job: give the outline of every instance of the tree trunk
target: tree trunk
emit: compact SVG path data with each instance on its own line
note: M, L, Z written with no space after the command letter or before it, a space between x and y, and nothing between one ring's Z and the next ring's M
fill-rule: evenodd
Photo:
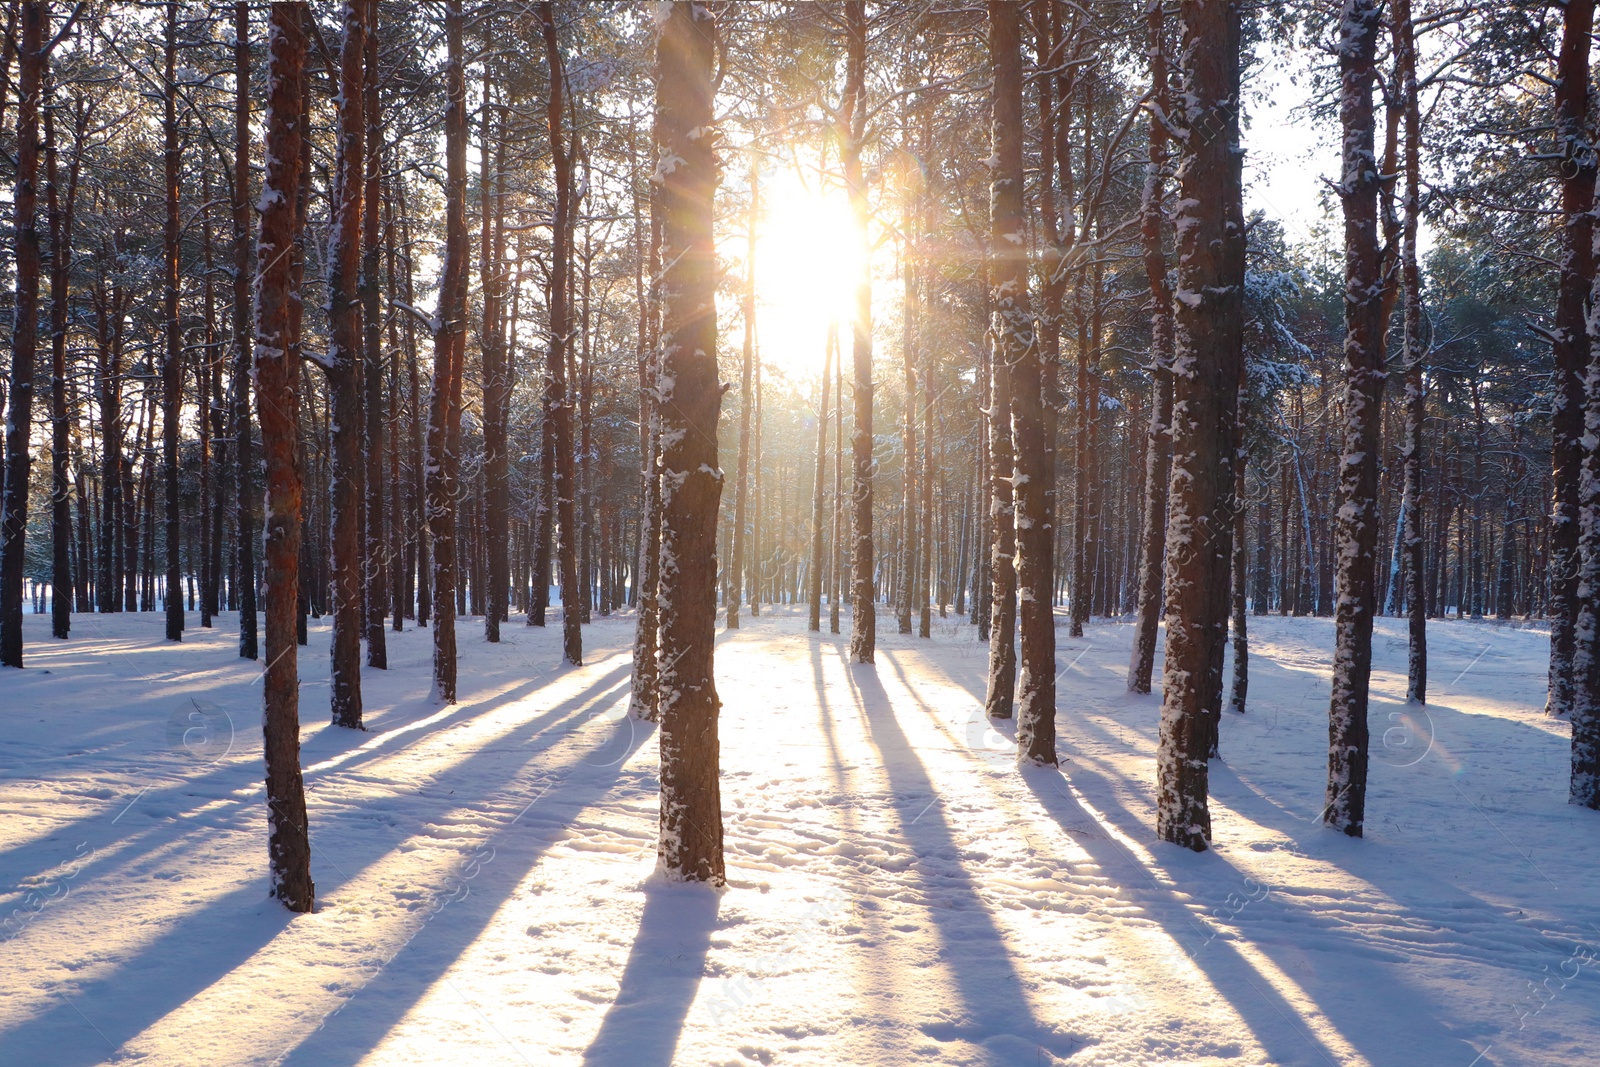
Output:
M176 70L178 4L171 1L166 5L163 98L164 184L165 200L163 302L164 348L161 366L162 398L162 464L165 505L164 514L166 578L166 639L181 642L185 624L183 603L179 591L181 580L180 546L181 542L180 475L178 468L179 423L181 411L182 365L182 328L179 304L180 241L179 198L180 131L178 126Z
M750 174L751 187L746 256L746 272L742 303L743 337L740 402L739 447L730 561L725 569L728 577L725 594L727 629L738 629L740 625L740 606L744 598L746 565L749 558L746 542L751 446L751 418L754 406L753 386L755 330L755 273L756 221L759 208L759 171L753 164Z
M1555 126L1560 154L1560 176L1565 238L1553 327L1555 376L1551 422L1553 492L1548 555L1548 612L1551 624L1547 712L1563 718L1571 712L1574 695L1574 629L1579 607L1577 598L1579 518L1578 497L1581 474L1584 400L1583 378L1590 358L1591 340L1586 330L1585 306L1595 269L1593 242L1596 162L1589 136L1589 65L1594 16L1594 0L1569 0L1565 7L1565 31L1558 59Z
M1211 720L1222 699L1219 675L1212 673L1217 644L1225 640L1230 600L1231 522L1217 522L1232 500L1237 392L1241 365L1245 260L1239 115L1240 5L1235 1L1182 0L1183 79L1186 89L1179 118L1186 130L1177 222L1179 264L1174 346L1173 458L1166 543L1168 616L1158 757L1158 836L1199 852L1209 846L1210 816L1207 799Z
M365 169L363 177L361 234L362 242L359 288L363 334L364 482L364 626L367 639L367 666L387 670L385 619L389 608L388 586L392 570L386 530L385 485L387 480L388 418L385 403L386 368L382 349L380 304L381 190L382 148L379 103L379 42L377 34L378 1L365 0L362 71Z
M335 725L362 730L360 659L363 624L361 513L364 481L362 389L363 385L361 279L364 124L363 62L365 49L365 3L354 2L343 5L344 33L339 59L336 157L327 253L329 334L326 364L332 418L330 479L331 535L330 539L333 594L331 660L332 719Z
M232 194L233 248L232 303L233 382L232 417L235 441L235 483L237 502L237 555L240 657L253 660L259 656L255 571L255 461L250 414L251 395L250 286L250 176L249 157L250 131L250 40L249 3L239 2L234 5L235 111L234 173Z
M990 274L994 312L994 349L996 368L1006 368L1011 399L1011 420L1015 443L1013 491L1017 628L1020 646L1020 676L1016 681L1018 701L1018 762L1024 764L1055 766L1055 639L1053 609L1053 536L1046 510L1048 466L1045 432L1043 366L1035 336L1029 290L1023 184L1022 69L1018 4L992 0L989 5L989 43L993 73L992 140ZM992 673L989 714L996 715L997 686ZM997 474L1013 468L1013 464L996 461Z
M821 632L821 603L825 568L824 557L824 529L826 506L824 489L827 460L830 380L833 370L833 362L839 349L838 326L834 321L828 329L823 372L820 381L821 402L819 407L817 443L812 505L812 519L810 565L808 577L809 631Z
M30 443L36 366L40 263L40 241L37 226L37 202L39 127L44 69L43 36L48 4L23 4L18 82L16 181L13 196L16 288L13 313L12 354L7 417L4 500L0 507L0 666L23 667L22 613L31 452Z
M1231 579L1232 585L1232 608L1231 631L1233 657L1229 704L1230 711L1242 714L1246 712L1248 687L1247 581L1250 560L1246 538L1246 474L1248 455L1246 440L1248 418L1247 407L1247 389L1242 375L1238 392L1234 490L1232 506L1233 535ZM1211 756L1220 756L1218 731L1213 730Z
M47 213L51 237L51 326L52 342L51 411L52 433L52 571L51 575L52 635L59 639L69 638L74 583L71 544L71 488L68 472L71 438L67 399L67 339L72 228L83 133L81 128L70 165L64 204L59 184L58 153L52 111L45 112L47 171Z
M637 719L657 721L659 710L658 656L660 620L658 595L661 534L661 488L658 472L660 432L660 415L655 389L659 371L659 312L661 199L651 196L647 247L640 250L641 271L650 278L647 284L642 275L636 278L636 295L640 309L638 365L640 405L641 488L638 566L635 578L638 619L636 628L630 713ZM635 179L635 233L644 229L638 202L638 183ZM635 151L630 135L630 156Z
M575 467L571 402L567 393L566 368L570 329L569 316L569 279L572 254L572 164L563 127L564 74L552 3L542 0L540 11L546 56L550 72L547 119L556 193L552 240L553 244L550 304L550 344L548 358L551 431L549 441L554 453L552 494L555 507L556 553L560 571L563 630L563 662L574 666L582 664L581 608L579 598L588 594L579 588L576 549Z
M1149 694L1162 605L1168 483L1171 462L1173 386L1171 368L1174 322L1173 302L1163 245L1165 225L1164 176L1167 165L1167 127L1163 117L1171 113L1163 7L1159 0L1149 0L1146 13L1149 39L1149 62L1153 107L1149 130L1149 152L1141 205L1141 236L1151 304L1150 370L1152 394L1146 446L1143 513L1133 651L1127 684L1132 693Z
M1362 836L1368 764L1368 703L1373 617L1376 611L1375 558L1379 519L1377 513L1378 450L1383 380L1382 257L1377 229L1378 163L1376 158L1372 93L1379 14L1378 0L1345 0L1341 29L1340 64L1342 83L1341 112L1344 152L1340 193L1344 206L1346 249L1344 432L1335 537L1339 573L1332 686L1326 824L1354 837Z
M435 693L442 702L456 703L457 677L455 624L457 583L456 542L459 458L453 426L459 425L459 397L463 365L467 285L466 270L467 243L465 217L467 120L463 62L461 0L449 0L444 11L447 47L445 132L446 142L446 239L438 309L433 323L434 373L429 408L425 476L429 527L432 534L432 594Z
M861 265L855 288L855 312L853 323L854 401L852 507L852 626L849 658L856 663L872 663L875 657L876 609L873 527L873 462L872 297L868 233L870 207L861 156L867 118L865 101L867 28L864 0L847 0L844 7L847 42L845 91L840 110L842 162L855 228L855 237L861 246Z
M712 71L716 29L708 8L698 3L675 2L662 28L657 50L657 158L674 160L676 165L662 168L657 192L662 204L662 370L657 384L662 432L662 501L660 675L661 701L660 770L661 796L658 868L667 881L725 883L719 779L718 715L720 704L713 679L717 514L722 485L716 438L721 396L716 364L716 265L713 200L718 178L713 138L703 134L714 125Z
M266 666L263 673L264 729L271 893L293 911L310 912L314 901L307 817L299 755L298 684L296 628L301 527L302 480L298 453L299 359L294 343L293 308L300 301L294 285L293 255L301 162L303 71L306 41L303 25L310 17L305 4L274 4L269 15L268 125L257 263L254 364L267 484L265 527L266 587Z

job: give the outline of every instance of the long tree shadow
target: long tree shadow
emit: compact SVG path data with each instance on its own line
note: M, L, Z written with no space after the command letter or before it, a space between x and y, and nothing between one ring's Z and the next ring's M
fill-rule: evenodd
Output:
M9 854L0 854L0 885L18 885L30 875L12 867L31 867L35 879L68 865L75 885L83 885L116 867L125 867L171 844L170 826L183 821L192 833L238 829L229 823L263 803L259 787L259 760L239 761L153 789L142 790L115 818L99 814L69 823ZM306 788L313 798L321 782L406 751L494 705L515 704L550 681L526 682L484 701L461 705L461 710L444 715L399 744L375 745L330 768L306 769ZM625 672L622 666L513 732L529 738L580 712L570 707L589 701ZM339 729L354 744L372 744L365 734ZM91 849L88 861L78 863L85 847ZM394 790L402 798L420 789ZM316 753L308 745L301 750L303 758ZM196 815L209 805L217 805L202 817ZM157 819L154 825L140 825L148 819Z
M57 994L56 1005L0 1035L0 1043L23 1062L48 1062L58 1067L83 1067L101 1062L135 1036L230 973L286 929L293 920L255 881L183 914L121 963L73 989L70 1000ZM390 795L438 800L454 811L452 779L463 795L485 797L513 784L527 766L572 734L552 727L583 716L586 696L608 691L630 668L621 666L572 698L444 769L438 776ZM625 718L609 730L629 737L625 747L604 736L592 750L603 756L587 763L588 752L568 765L577 782L559 791L529 783L500 801L509 807L525 795L533 797L515 820L520 823L563 821L610 787L627 756L649 736L650 726ZM327 901L407 840L415 827L403 827L398 837L382 834L371 821L346 818L319 823L312 811L313 869L320 900ZM500 848L515 858L487 880L462 875L475 861L485 871L496 871L477 855L463 858L436 899L478 920L478 930L492 913L458 907L457 893L466 888L465 900L493 886L504 898L518 883L511 871L526 856L529 866L549 843L541 839L531 852ZM445 952L409 966L411 974L441 973L455 954ZM507 827L500 828L484 842L492 848L506 839ZM384 1031L363 1026L359 1034L375 1043ZM316 1055L298 1062L325 1064L346 1062ZM352 1063L365 1052L357 1048ZM385 967L379 979L395 970Z
M392 956L383 961L381 969L316 1029L277 1062L285 1066L338 1067L360 1063L445 974L476 939L560 835L533 833L536 826L557 831L614 789L628 758L647 741L655 726L625 717L611 728L616 736L599 742L595 764L585 763L557 788L539 794L512 824L499 829L478 848L480 856L488 848L490 859L478 866L473 877L457 877L447 903Z
M1274 1062L1341 1062L1341 1052L1312 1033L1300 1008L1288 1000L1275 982L1216 929L1192 911L1192 900L1214 901L1213 916L1224 921L1259 921L1273 909L1286 936L1250 939L1253 945L1283 974L1300 973L1295 980L1326 1023L1371 1063L1439 1064L1445 1067L1475 1062L1478 1052L1444 1027L1423 995L1399 982L1394 972L1373 966L1367 946L1349 945L1324 967L1304 976L1306 934L1320 925L1314 914L1240 871L1214 850L1200 856L1158 844L1153 864L1166 879L1160 879L1108 833L1083 833L1084 827L1099 825L1100 817L1083 807L1060 771L1032 770L1023 776L1040 805L1106 873L1126 886L1138 888L1148 901L1145 914L1165 931L1249 1027ZM1123 833L1146 834L1150 829L1118 800L1119 789L1089 761L1073 763L1073 782L1103 808L1103 816Z
M0 886L16 885L31 876L39 877L64 863L71 863L78 877L159 848L169 840L161 832L170 820L185 819L218 800L226 802L204 820L206 828L217 828L227 817L260 804L260 796L234 800L238 790L257 787L261 765L257 759L220 761L211 768L179 777L130 795L125 804L61 824L46 835L0 851ZM555 680L549 677L513 686L503 692L447 709L420 709L414 717L371 733L325 728L307 740L301 751L308 787L314 790L318 781L331 774L343 774L400 753L441 734L486 709L520 701ZM148 812L158 813L163 823L148 829L135 829ZM82 845L90 846L98 858L77 865ZM597 689L592 685L562 703L582 700ZM329 765L317 766L341 748L348 754ZM111 842L141 842L112 850L106 848ZM171 774L182 774L183 764L175 759ZM120 831L101 830L121 822L127 818ZM21 869L26 859L33 870Z
M582 1062L595 1067L670 1067L683 1026L700 985L720 907L720 893L705 886L652 884L646 888L646 899L638 931L620 981L619 990Z
M929 896L940 903L929 908L960 1003L947 1020L922 1022L921 1030L936 1041L958 1040L982 1046L1006 1064L1037 1064L1042 1050L1065 1060L1091 1043L1085 1035L1045 1024L1034 1015L1027 986L1015 968L1001 932L963 864L935 786L899 724L890 701L871 665L851 665L848 672L870 740L879 753L890 784L890 801L897 811L900 830L920 860Z

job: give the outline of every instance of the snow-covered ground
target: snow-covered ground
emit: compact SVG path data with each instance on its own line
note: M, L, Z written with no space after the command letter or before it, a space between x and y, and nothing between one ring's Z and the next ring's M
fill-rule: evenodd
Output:
M157 615L76 616L72 641L52 642L47 617L27 615L29 671L0 673L0 1064L458 1064L735 1065L1364 1064L1404 1067L1591 1063L1600 1039L1600 815L1566 806L1567 730L1540 713L1547 638L1534 631L1463 621L1430 627L1434 703L1416 715L1403 708L1403 624L1378 622L1368 838L1354 841L1322 828L1329 621L1254 619L1250 713L1228 718L1212 777L1215 850L1200 856L1152 841L1157 699L1123 692L1130 626L1100 622L1060 648L1062 771L1017 773L1008 741L980 716L986 653L970 627L940 620L932 642L885 634L875 667L849 667L840 638L805 633L803 616L779 611L720 637L717 661L730 887L723 893L653 883L657 741L652 727L625 718L632 622L621 616L586 628L587 665L558 668L558 631L509 626L499 647L481 641L481 620L461 620L461 704L442 708L429 700L429 632L390 634L390 672L364 672L368 734L327 727L327 628L302 652L304 747L318 911L294 917L266 898L257 665L236 659L232 617L169 646Z

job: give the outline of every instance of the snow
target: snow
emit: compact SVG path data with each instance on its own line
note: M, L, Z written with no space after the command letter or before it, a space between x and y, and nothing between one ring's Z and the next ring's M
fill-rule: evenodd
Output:
M1564 1065L1589 1061L1600 1031L1600 875L1593 848L1599 815L1566 805L1567 727L1542 715L1548 638L1534 630L1467 621L1430 623L1435 704L1405 707L1405 620L1376 619L1367 839L1323 829L1331 619L1252 618L1250 712L1224 715L1223 761L1211 764L1214 849L1201 855L1153 841L1158 696L1125 693L1131 623L1092 622L1081 641L1058 636L1061 768L1016 769L1013 727L982 716L987 651L967 624L937 619L933 641L880 633L876 665L850 665L843 638L805 632L802 609L773 608L719 638L717 663L729 888L666 885L656 877L655 727L627 716L632 617L598 618L585 635L586 666L559 667L561 628L506 627L501 645L484 644L479 619L461 619L460 704L429 702L430 633L389 634L390 672L363 671L368 734L326 726L328 624L314 621L301 661L303 744L318 911L295 917L267 898L257 663L237 659L232 614L169 645L156 615L77 616L70 643L50 640L48 615L25 615L30 670L0 672L7 730L0 771L0 1061L23 1064L548 1064L901 1067L906 1064Z

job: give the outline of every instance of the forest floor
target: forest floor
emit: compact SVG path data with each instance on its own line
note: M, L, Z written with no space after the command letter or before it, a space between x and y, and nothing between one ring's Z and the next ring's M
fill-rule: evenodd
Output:
M266 897L258 665L237 659L232 615L169 646L157 615L75 616L71 641L51 641L46 616L26 616L29 671L0 673L0 1064L71 1067L106 1062L186 1065L527 1064L866 1067L918 1064L1262 1064L1474 1067L1592 1063L1600 1031L1600 815L1566 805L1567 728L1541 714L1547 638L1537 631L1465 620L1430 625L1434 702L1423 712L1404 708L1404 623L1378 621L1367 839L1353 841L1322 827L1330 621L1253 617L1249 714L1228 716L1211 778L1215 849L1198 855L1153 841L1157 699L1124 692L1131 626L1102 621L1060 646L1061 771L1016 771L1009 739L981 717L986 654L970 626L939 619L931 642L896 635L886 614L876 665L851 668L839 637L806 633L803 615L781 608L718 638L728 888L722 894L653 880L657 782L655 728L626 718L632 618L599 619L585 630L586 665L558 668L560 630L510 625L500 646L483 643L480 619L461 620L461 703L442 708L429 697L430 633L389 634L390 670L363 673L369 733L327 726L327 626L315 625L301 662L303 741L318 908L294 917Z

